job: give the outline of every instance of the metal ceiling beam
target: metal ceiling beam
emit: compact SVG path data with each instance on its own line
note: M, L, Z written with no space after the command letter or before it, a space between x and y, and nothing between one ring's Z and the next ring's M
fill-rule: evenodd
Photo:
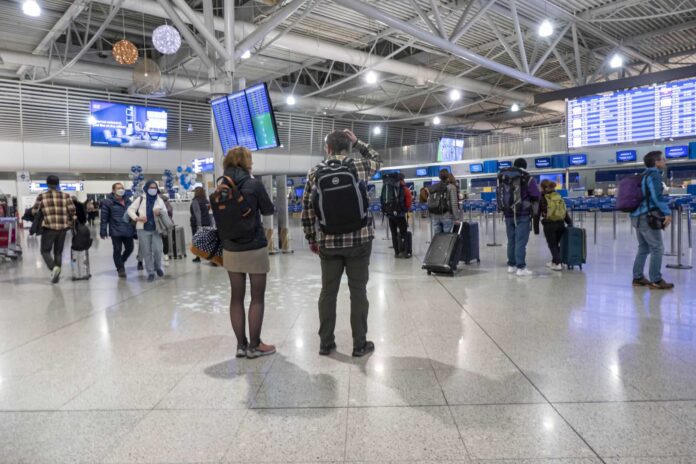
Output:
M646 3L653 0L618 0L602 6L580 13L580 17L587 19L595 19L599 16L606 14L610 14L622 9Z
M530 73L528 60L526 54L526 50L524 44L524 38L521 30L518 12L517 14L516 0L511 0L511 10L513 18L513 22L517 39L518 45L518 49L522 63L524 72Z
M440 37L446 38L446 32L442 18L437 5L438 0L431 0L431 7L435 18L439 33Z
M535 75L543 65L550 55L556 48L556 47L560 41L567 32L572 25L568 24L558 33L556 37L553 41L549 46L547 50L533 66L531 72L531 73Z
M189 29L176 11L173 6L169 4L169 0L157 0L157 1L167 15L167 16L174 24L186 41L189 46L208 69L215 66L211 61L193 33Z
M500 45L502 45L508 55L513 61L518 68L522 71L523 67L516 54L506 39L502 34L494 21L490 16L486 15L486 19L494 33L498 39Z
M442 34L441 30L437 27L435 25L425 13L415 0L409 0L412 7L424 23L435 33Z
M236 57L235 31L234 33L235 25L235 0L224 0L223 4L224 12L223 11L225 26L225 34L224 38L225 48L228 58L225 64L225 69L227 73L231 75L235 72L237 55Z
M388 25L399 29L419 39L440 47L450 52L455 55L494 71L534 85L549 89L560 89L562 86L533 76L476 54L467 49L440 37L404 22L385 13L381 10L370 5L361 2L357 0L333 0L337 3L343 6L354 10L368 17L373 18Z
M451 42L455 43L475 24L483 18L483 17L494 4L496 0L488 0L487 3L483 4L470 20L453 31L452 35L450 37ZM469 6L475 1L473 0Z
M222 59L229 61L234 59L233 57L228 51L220 42L215 35L214 32L207 27L204 19L202 20L188 5L185 0L173 0L174 3L178 8L198 31L202 35L206 42L214 48Z

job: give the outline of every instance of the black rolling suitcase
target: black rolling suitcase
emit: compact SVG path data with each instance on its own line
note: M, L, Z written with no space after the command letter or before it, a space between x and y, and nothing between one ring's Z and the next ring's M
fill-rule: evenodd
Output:
M461 246L460 261L469 264L473 261L480 263L479 242L479 224L474 222L469 223L467 222L463 222L461 228Z
M427 270L428 274L434 273L443 273L452 275L456 272L459 260L461 239L460 234L461 231L450 233L441 233L434 236L428 249L423 263L422 268Z
M569 270L577 266L581 269L586 262L587 248L586 230L581 228L572 227L568 227L563 236L561 242L561 259L562 263L567 265Z
M399 247L399 253L404 255L404 257L410 258L412 255L412 233L408 230L404 236L400 235L398 239Z

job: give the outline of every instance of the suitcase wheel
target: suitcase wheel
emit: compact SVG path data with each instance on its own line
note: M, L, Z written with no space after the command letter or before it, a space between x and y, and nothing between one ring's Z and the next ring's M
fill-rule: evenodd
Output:
M428 270L427 272L427 276L428 274L429 276L432 275L432 271Z

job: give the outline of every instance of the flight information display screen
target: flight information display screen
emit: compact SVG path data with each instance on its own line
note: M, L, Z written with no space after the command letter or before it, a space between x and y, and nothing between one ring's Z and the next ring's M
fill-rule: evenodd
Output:
M228 149L238 145L244 146L253 151L279 147L280 145L275 117L266 84L259 84L238 92L211 101L212 110L224 154Z
M570 149L592 146L654 140L668 138L690 137L696 135L696 79L691 79L595 95L568 100L567 105L568 144Z

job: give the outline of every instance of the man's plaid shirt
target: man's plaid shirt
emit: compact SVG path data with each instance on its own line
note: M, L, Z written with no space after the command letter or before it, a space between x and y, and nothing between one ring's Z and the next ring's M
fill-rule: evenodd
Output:
M52 189L43 193L39 194L32 208L32 213L36 214L40 208L43 214L43 220L42 227L53 230L64 230L70 228L73 222L73 218L76 214L76 208L68 194Z
M333 235L320 232L319 247L324 248L347 248L357 246L372 240L374 236L372 225L369 221L368 225L357 231L350 233ZM302 224L306 238L310 244L317 243L316 213L313 208L312 191L315 181L317 168L316 166L308 172L303 198ZM353 159L355 168L361 181L367 183L380 168L381 160L378 153L362 141L357 141L354 148L362 155L362 159ZM344 152L339 155L329 157L333 159L345 159L349 154Z

